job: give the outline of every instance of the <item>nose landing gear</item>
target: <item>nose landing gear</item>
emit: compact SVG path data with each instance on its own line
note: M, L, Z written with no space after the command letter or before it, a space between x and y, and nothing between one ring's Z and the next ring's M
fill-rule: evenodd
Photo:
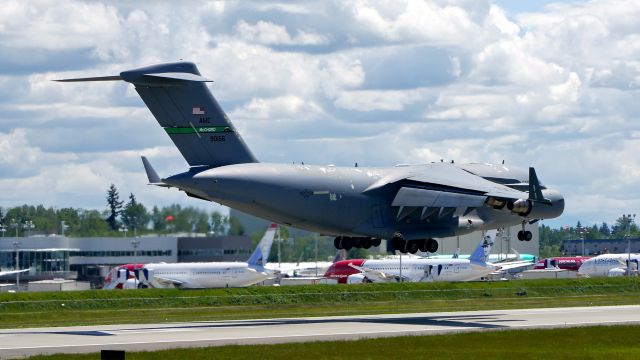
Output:
M525 222L522 222L522 230L519 231L517 235L518 240L523 241L531 241L532 239L532 234L530 231L526 230L525 229Z

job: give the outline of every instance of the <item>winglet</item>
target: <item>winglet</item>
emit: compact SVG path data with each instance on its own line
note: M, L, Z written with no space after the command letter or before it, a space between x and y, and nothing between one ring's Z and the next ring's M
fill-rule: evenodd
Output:
M158 175L157 173L151 165L147 158L145 156L141 156L142 161L144 166L147 177L148 177L149 185L153 185L160 186L169 187L169 185L165 184Z
M542 193L541 187L534 168L530 166L529 171L529 200L541 202L547 202Z

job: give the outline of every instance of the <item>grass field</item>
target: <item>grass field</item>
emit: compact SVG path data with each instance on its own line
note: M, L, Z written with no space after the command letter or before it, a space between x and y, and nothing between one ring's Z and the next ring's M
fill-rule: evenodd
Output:
M0 328L85 325L124 323L147 323L154 322L314 316L417 312L546 307L633 304L640 304L640 280L636 278L605 278L603 279L537 280L498 282L443 283L366 284L354 286L323 285L278 287L256 287L233 289L217 289L188 291L159 289L108 291L0 294Z
M151 352L126 353L127 360L187 359L258 359L262 360L301 359L427 359L431 360L444 359L516 359L520 360L533 359L635 359L640 353L640 343L637 338L640 333L640 326L597 326L591 327L539 330L514 330L423 336L411 336L336 342L322 342L262 345L228 346L187 349L179 349ZM99 359L98 353L84 355L60 355L32 357L31 359L51 360L56 359Z

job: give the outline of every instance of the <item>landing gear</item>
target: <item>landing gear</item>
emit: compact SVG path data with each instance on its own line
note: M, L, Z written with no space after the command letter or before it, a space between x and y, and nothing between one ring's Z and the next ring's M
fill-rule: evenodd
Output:
M518 240L523 241L531 241L533 236L532 237L532 233L530 231L526 231L522 230L518 232L517 236Z
M437 241L433 239L428 239L424 242L426 242L426 248L427 252L434 253L438 251L439 246Z
M522 225L522 230L519 231L517 235L518 240L523 241L531 241L532 239L532 233L529 231L525 230L525 223L523 220Z
M381 239L377 238L361 237L353 237L339 236L334 239L334 247L339 250L343 249L348 250L355 248L361 248L368 249L372 247L379 246L381 243Z
M397 250L403 253L406 253L406 242L404 239L403 235L400 233L395 233L391 240L392 242L393 249Z
M428 252L435 253L438 249L438 242L433 239L426 239L414 240L406 241L401 233L396 233L392 239L391 238L393 248L403 253L409 253L414 254L419 251L424 252Z

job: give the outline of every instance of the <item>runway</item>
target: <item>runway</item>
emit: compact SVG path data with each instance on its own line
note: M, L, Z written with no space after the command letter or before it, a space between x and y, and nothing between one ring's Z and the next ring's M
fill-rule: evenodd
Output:
M408 335L423 335L453 332L527 328L543 328L594 325L640 323L640 305L622 306L562 308L425 313L302 318L289 318L254 320L195 322L131 325L109 325L45 328L15 329L0 330L0 358L22 357L36 354L97 352L103 349L114 349L130 351L153 350L181 347L196 347L235 344L260 344L328 340L341 340Z

